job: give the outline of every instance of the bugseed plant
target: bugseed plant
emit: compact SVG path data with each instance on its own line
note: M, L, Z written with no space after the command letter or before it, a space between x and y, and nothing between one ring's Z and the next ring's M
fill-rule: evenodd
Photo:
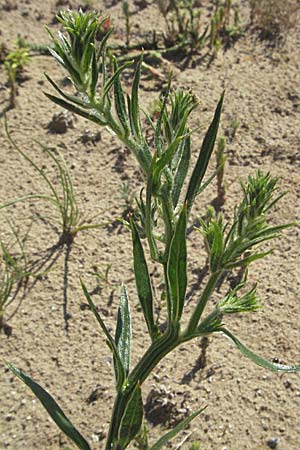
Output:
M59 217L58 221L60 230L60 235L59 244L71 244L79 231L104 226L100 224L91 223L92 219L87 219L83 217L78 206L72 179L69 169L62 155L56 149L56 153L40 143L41 148L54 164L57 173L58 187L56 185L47 174L45 170L41 167L20 148L12 138L11 134L8 129L7 122L5 122L6 128L6 133L9 141L13 147L36 171L49 189L49 194L32 194L17 198L6 203L0 206L1 209L29 199L43 200L50 203L55 209ZM53 221L57 221L56 216Z
M187 228L193 205L208 183L204 178L217 135L223 100L221 96L190 175L191 133L188 124L188 118L197 105L196 98L189 92L171 91L169 81L156 122L151 121L154 136L148 144L140 116L139 87L142 59L137 63L130 93L125 97L121 74L130 64L119 66L116 58L112 58L112 73L107 63L106 44L110 31L99 43L96 36L103 23L95 12L85 14L81 12L62 12L58 17L68 35L61 34L58 39L51 34L55 47L52 54L68 73L73 82L76 95L61 90L54 81L47 77L60 96L46 94L50 99L64 107L110 130L133 152L145 178L145 186L141 191L136 210L128 222L132 241L133 263L137 294L151 343L135 366L131 367L131 321L129 301L126 288L122 285L115 335L109 332L83 281L81 283L85 297L104 335L109 349L113 354L116 395L106 442L105 450L124 450L140 432L143 422L143 405L141 391L144 382L162 359L178 346L195 338L220 334L229 338L245 356L260 366L275 371L291 372L300 371L300 365L286 366L266 360L250 351L225 325L227 315L255 311L261 307L256 285L249 285L246 269L243 279L218 303L212 303L211 299L218 282L225 272L241 268L247 269L257 260L265 257L271 252L261 249L261 244L277 237L292 224L270 225L270 212L284 194L277 194L277 179L259 171L242 184L242 198L235 208L231 223L225 224L222 215L209 214L206 220L201 220L198 230L204 237L209 263L209 276L187 318L184 309L188 280ZM82 450L91 450L90 445L80 432L76 429L50 394L25 373L9 364L10 369L30 388L62 431ZM148 268L150 259L161 267L164 279L162 294L166 300L166 323L163 328L154 320L154 302L153 287ZM203 407L185 419L151 446L151 450L158 450L163 446L201 412ZM147 259L146 245L151 255Z

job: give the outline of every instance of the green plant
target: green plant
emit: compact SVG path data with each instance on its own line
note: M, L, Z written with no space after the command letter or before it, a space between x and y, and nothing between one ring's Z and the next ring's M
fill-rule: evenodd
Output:
M130 43L130 34L131 30L130 17L131 14L129 9L129 5L128 1L124 0L122 2L122 8L125 19L126 37L126 46L129 47Z
M9 221L8 224L12 232L12 239L14 239L10 247L17 245L17 253L13 252L4 242L0 241L0 247L1 251L0 258L0 331L4 326L4 316L5 310L14 300L21 285L32 273L29 267L24 248L24 243L27 237L22 239L13 225Z
M210 47L213 52L214 56L222 46L229 46L231 42L235 41L242 33L241 27L240 26L239 11L237 6L233 7L231 0L225 0L221 5L219 0L215 2L215 11L211 19L210 28L209 39L209 43Z
M72 80L77 96L64 92L48 77L50 82L63 98L47 94L51 100L113 131L134 154L145 177L145 186L140 195L135 213L128 224L132 240L133 262L137 293L151 342L148 349L133 368L130 363L131 343L131 323L129 302L126 287L122 285L115 335L109 332L82 280L81 284L85 297L106 339L106 343L113 354L116 394L105 450L123 450L141 432L143 421L142 385L159 362L176 347L195 338L219 334L229 337L243 354L260 366L275 371L300 371L300 366L286 366L266 360L256 355L244 345L227 328L224 323L227 314L253 312L261 307L256 286L248 286L247 276L208 312L206 308L219 281L224 273L240 267L247 268L255 261L268 255L270 251L261 250L260 245L281 235L281 231L293 224L271 226L269 222L270 211L284 194L277 194L277 179L259 172L249 177L247 183L242 185L243 197L235 209L231 224L225 224L221 215L209 214L207 220L200 220L199 232L203 235L208 255L210 273L207 283L201 291L185 326L183 322L184 306L188 282L187 228L191 211L197 196L202 193L207 184L204 178L217 135L223 100L223 94L217 105L213 119L205 135L191 177L189 171L191 147L190 131L187 123L190 115L197 105L196 99L191 93L179 91L171 92L169 81L156 122L149 119L153 130L153 147L147 142L140 117L139 84L141 72L141 59L137 65L131 91L126 103L122 85L121 74L129 64L120 67L113 58L113 73L108 75L106 60L105 43L107 36L99 43L94 39L102 23L95 14L68 12L59 17L70 37L60 35L60 42L53 37L56 49L53 55L67 70ZM10 369L31 389L63 432L82 450L91 450L88 442L75 428L52 397L45 390L22 371L9 364ZM154 296L145 249L147 245L152 261L161 268L164 280L161 292L166 300L167 328L161 328L154 319ZM151 450L158 450L170 440L203 410L202 408L185 419L151 446ZM101 74L102 82L97 82Z
M104 226L101 224L93 224L90 220L86 220L82 215L77 204L76 197L70 172L66 163L62 155L56 149L56 152L49 150L46 146L39 144L41 148L52 161L57 171L58 188L47 174L43 168L39 166L22 150L18 147L12 138L6 123L6 132L9 141L14 148L36 171L43 180L50 191L50 195L46 194L32 194L12 200L0 206L0 209L10 206L28 199L45 200L55 207L59 217L58 221L61 229L60 244L66 243L71 244L79 231Z
M202 46L204 44L208 28L205 28L203 32L201 32L201 16L200 9L196 7L195 0L171 0L167 2L163 0L158 0L158 7L164 18L167 28L167 32L164 36L164 42L167 48L168 47L179 45L182 49L188 49L188 51L192 51L199 50Z
M28 50L25 48L17 48L17 49L8 53L4 60L4 67L7 73L10 90L10 97L9 102L8 109L12 109L16 106L17 86L17 78L23 70L25 65L29 62L30 58L29 57Z

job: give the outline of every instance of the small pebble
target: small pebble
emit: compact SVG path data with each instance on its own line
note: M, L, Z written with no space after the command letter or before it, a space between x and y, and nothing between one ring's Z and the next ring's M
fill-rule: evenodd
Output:
M280 441L281 440L277 437L272 437L274 438L270 438L267 442L267 446L271 449L276 449Z

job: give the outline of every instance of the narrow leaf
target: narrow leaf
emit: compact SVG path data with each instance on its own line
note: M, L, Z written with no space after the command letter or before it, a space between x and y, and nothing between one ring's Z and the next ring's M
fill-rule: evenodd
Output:
M9 369L22 381L29 387L42 404L49 414L53 420L61 430L64 433L74 442L79 449L84 450L91 450L90 446L84 438L76 429L50 394L45 390L42 387L23 372L15 367L11 364L8 364Z
M107 329L93 302L91 297L87 290L87 289L82 280L80 280L82 289L91 309L95 316L107 339L107 343L113 354L115 363L115 373L117 388L121 388L125 379L125 371L116 345L114 340Z
M130 133L130 127L129 120L126 109L126 103L124 94L122 86L120 80L120 76L119 76L115 79L114 84L114 92L115 106L118 117L123 128L125 133L126 137L128 137ZM114 63L114 70L117 71L118 67L116 58L115 57L113 61Z
M58 97L52 95L47 93L44 93L50 100L62 107L68 110L89 120L98 124L105 126L106 124L105 120L104 120L99 117L99 113L97 113L94 109L93 112L88 112L84 111L76 106L64 101Z
M131 321L130 310L127 292L124 284L122 287L119 305L117 323L115 341L121 361L125 371L125 374L128 375L130 364L131 337Z
M171 315L171 320L176 322L180 320L183 308L187 284L187 260L186 237L187 215L186 204L182 209L182 210L176 226L173 238L171 242L167 268L171 299L171 311L169 312Z
M157 336L158 328L155 324L154 320L153 309L153 298L151 282L143 248L140 239L136 226L133 220L131 220L132 239L133 245L134 269L137 290L139 299L143 312L147 325L149 333L152 339L152 340Z
M197 411L182 421L174 428L159 439L150 449L151 450L159 450L178 434L181 431L196 417L206 409L206 407Z
M200 153L191 177L186 196L187 207L189 212L199 189L207 168L213 149L216 138L219 125L224 95L223 93L219 101L212 121L204 138L201 148Z
M123 417L120 426L119 433L119 437L118 448L124 450L128 445L134 438L139 431L141 427L143 418L143 405L141 393L141 389L139 384L137 384L128 403Z
M138 61L133 82L132 87L130 105L131 121L133 129L133 132L137 138L141 141L142 139L142 135L140 122L139 101L138 93L140 80L141 71L141 67L143 60L143 54Z
M189 134L184 140L183 150L176 174L174 177L174 182L172 194L172 198L174 209L177 205L179 200L182 187L186 178L189 166L191 153L191 139Z
M300 372L300 365L295 365L289 366L271 362L261 357L254 353L250 350L244 345L230 332L226 328L221 328L220 331L232 340L244 356L250 359L255 363L260 366L275 372L279 371L290 372Z
M78 105L79 106L86 108L88 107L88 104L85 102L79 97L74 96L66 93L60 89L58 85L45 73L44 75L49 82L57 91L63 97L67 100L72 102Z

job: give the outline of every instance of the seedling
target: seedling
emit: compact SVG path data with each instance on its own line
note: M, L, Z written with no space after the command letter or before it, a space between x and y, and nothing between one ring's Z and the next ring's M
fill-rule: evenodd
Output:
M53 37L56 49L53 55L67 71L73 82L77 97L65 92L49 79L52 85L63 98L48 94L49 98L70 110L110 129L134 154L145 177L145 185L138 201L137 214L131 217L129 224L132 242L134 275L138 297L151 343L135 366L131 367L131 320L129 302L126 287L122 285L115 336L110 333L97 309L85 284L81 282L84 295L105 337L113 356L116 394L105 450L124 450L140 432L143 422L143 405L141 391L144 382L163 358L178 346L197 337L223 335L229 338L245 356L260 366L274 371L293 372L300 371L300 366L287 366L265 360L248 349L225 325L227 315L254 312L261 307L256 285L251 287L246 280L233 287L221 301L214 303L208 313L206 308L220 279L224 273L240 267L247 267L271 253L261 249L261 244L280 236L282 231L293 224L270 225L270 212L284 194L277 194L277 179L259 172L249 178L242 186L242 199L235 209L231 223L225 224L221 215L210 214L208 220L200 220L199 232L203 235L208 255L210 274L207 282L199 294L185 326L182 319L188 283L188 263L187 228L193 204L206 185L204 178L217 135L223 100L223 94L218 103L211 123L204 137L195 165L190 174L189 170L191 147L190 131L187 123L190 115L198 104L192 93L179 91L171 92L169 83L156 121L152 123L153 137L148 144L140 118L139 83L141 72L141 59L137 65L130 94L125 102L121 74L128 65L119 67L115 58L113 74L107 75L105 42L96 42L95 37L102 22L95 13L67 12L58 17L70 37L60 35L60 41ZM81 450L91 450L90 445L69 420L53 398L39 385L23 372L10 364L10 369L33 391L57 425ZM166 299L166 326L162 327L154 321L154 304L153 287L148 268L150 260L162 268L164 282L161 290ZM185 419L151 446L151 450L159 450L173 437L203 411L203 407ZM101 74L102 82L97 82Z
M199 50L205 42L208 27L201 31L201 13L199 8L196 8L194 0L171 0L170 2L166 2L161 0L162 1L158 1L158 7L165 20L167 28L167 32L164 36L164 40L166 48L178 45L181 49L189 52Z
M39 144L41 148L54 164L56 170L56 174L58 182L58 188L47 174L44 169L37 165L32 158L27 155L15 142L12 138L6 123L6 130L8 139L13 147L36 171L44 182L48 189L50 194L32 194L12 200L0 206L0 209L30 199L43 200L50 203L54 207L59 218L54 216L54 221L58 222L61 231L59 244L71 244L79 231L100 227L104 224L95 224L90 221L85 219L80 212L77 201L72 179L69 169L62 155L56 149L56 152L52 151L42 144Z
M124 0L122 2L122 8L125 19L126 37L126 44L127 48L129 47L130 43L130 34L131 30L130 17L131 14L129 9L129 5L128 1Z
M0 254L0 331L4 326L4 314L7 307L14 301L19 290L23 282L27 280L30 275L32 274L29 268L24 248L24 242L26 238L21 239L17 231L9 221L8 224L10 228L11 228L14 240L13 244L16 244L18 253L16 254L12 252L8 245L1 241L0 246L1 253Z
M12 109L16 106L17 86L17 78L24 68L24 66L28 63L30 59L26 48L19 48L14 51L11 51L5 58L4 63L4 67L7 73L10 90L10 95L8 109Z
M296 25L299 9L298 1L292 0L250 0L250 19L251 25L257 28L261 32L261 36L264 38L274 39L276 42L280 36L286 34Z

